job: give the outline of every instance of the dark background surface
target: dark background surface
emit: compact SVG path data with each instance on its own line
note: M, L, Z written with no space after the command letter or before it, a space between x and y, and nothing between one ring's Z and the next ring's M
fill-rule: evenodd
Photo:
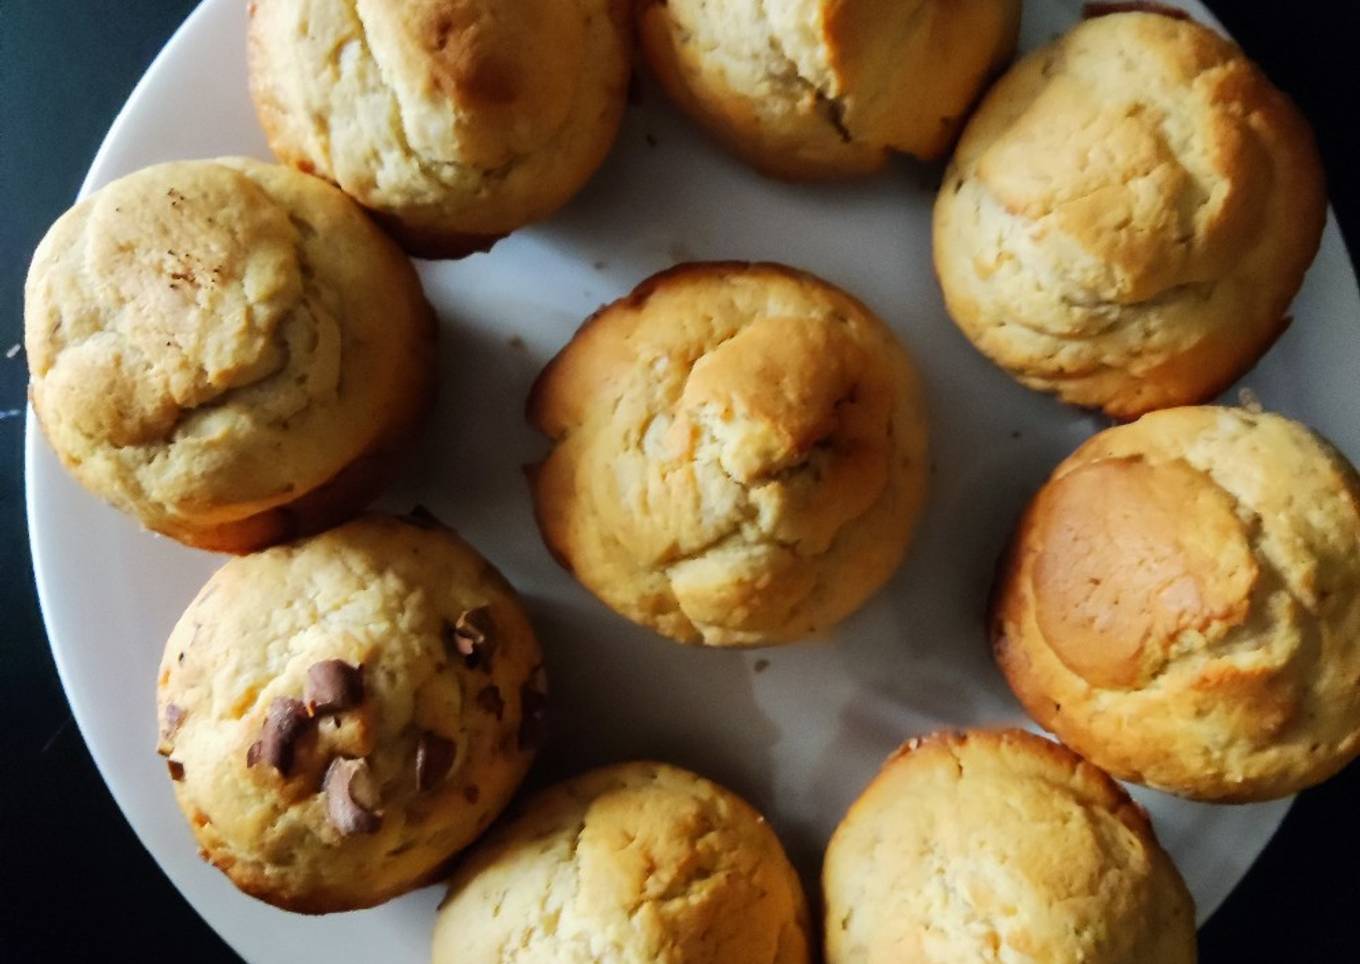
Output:
M51 221L69 205L114 115L151 59L194 4L193 0L0 0L0 188L6 201L0 217L0 518L0 882L0 958L10 961L236 960L234 956L177 894L135 838L106 790L71 719L45 639L33 588L23 508L22 450L25 371L23 356L3 359L4 349L21 340L22 282L30 253ZM1358 959L1352 932L1360 907L1360 764L1302 796L1249 876L1201 932L1201 959L1206 962L1327 962ZM1317 129L1329 174L1332 199L1353 251L1360 241L1359 152L1355 130L1360 117L1360 75L1356 62L1360 14L1352 0L1217 0L1211 5L1247 51L1299 102Z

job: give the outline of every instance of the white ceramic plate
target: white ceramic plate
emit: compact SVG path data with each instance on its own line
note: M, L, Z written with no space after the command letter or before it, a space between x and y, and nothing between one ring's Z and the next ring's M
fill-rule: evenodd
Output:
M828 187L790 186L762 179L716 150L650 92L628 114L616 151L588 189L560 216L464 261L420 265L427 292L441 315L441 394L435 419L389 507L426 503L493 559L529 600L546 645L559 729L538 770L538 779L614 759L644 756L685 764L740 791L767 813L810 880L832 827L887 753L905 738L943 726L1023 722L984 643L982 608L995 557L1022 503L1051 467L1102 423L1016 385L976 353L948 322L932 275L928 224L932 195L909 163L862 184ZM678 260L771 259L806 268L856 293L888 320L918 358L929 388L934 489L910 559L883 594L824 640L751 653L702 651L676 646L612 616L551 561L538 538L520 468L544 450L522 419L523 400L535 374L589 312ZM182 608L222 559L149 535L81 490L60 468L29 415L27 455L29 519L38 587L55 658L77 720L107 784L144 844L199 913L250 962L426 961L437 887L368 911L318 918L290 915L241 895L220 874L199 861L155 749L154 678L162 644ZM226 154L269 156L246 93L243 4L237 0L206 0L165 47L112 125L81 194L151 162ZM1296 324L1245 381L1265 405L1315 425L1360 461L1355 373L1360 362L1360 297L1338 228L1329 222L1321 253L1295 308ZM1138 790L1197 899L1201 921L1222 901L1275 830L1289 804L1208 807ZM1023 41L1033 47L1076 21L1078 0L1028 0Z

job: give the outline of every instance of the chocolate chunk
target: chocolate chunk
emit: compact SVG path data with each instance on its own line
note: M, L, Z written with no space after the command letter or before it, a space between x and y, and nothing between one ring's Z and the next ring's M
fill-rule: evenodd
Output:
M488 606L480 606L462 612L450 630L448 622L444 622L444 640L462 656L467 668L481 668L490 673L492 655L494 648L494 626Z
M427 530L442 528L443 524L437 519L429 509L422 505L415 505L402 519L412 525Z
M287 778L293 767L296 743L311 723L303 703L291 698L281 697L273 700L269 707L259 740L249 748L247 755L247 766L253 766L261 760L274 768L283 776Z
M520 694L521 704L521 721L518 734L518 744L521 751L536 747L542 742L547 716L547 698L545 693L535 687L532 681L522 685Z
M427 731L421 735L417 744L415 763L417 788L422 791L429 790L440 782L450 771L456 755L456 745L451 741Z
M323 782L328 819L342 835L369 834L377 831L381 823L381 814L376 811L378 801L377 794L367 762L362 759L335 758L327 770Z
M463 789L463 794L468 803L474 805L478 802L480 795L478 787L474 785L468 785Z
M504 702L499 690L495 685L488 685L480 690L476 695L475 700L478 706L488 713L494 715L497 720L501 720L503 716Z
M363 702L364 694L361 670L341 660L332 659L315 663L308 669L304 695L307 710L312 716L338 712L352 708Z
M177 782L182 781L185 773L183 765L178 761L171 759L167 759L167 766L171 779Z
M173 703L168 703L165 708L161 733L163 738L170 739L177 733L187 714L184 709Z

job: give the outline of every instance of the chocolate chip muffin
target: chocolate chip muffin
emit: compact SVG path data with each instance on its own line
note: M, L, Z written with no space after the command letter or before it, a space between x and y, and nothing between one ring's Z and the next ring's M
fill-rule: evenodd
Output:
M1119 777L1192 798L1228 802L1283 797L1325 779L1360 753L1360 477L1342 454L1300 424L1276 415L1220 407L1190 407L1162 411L1096 435L1058 466L1024 514L996 586L992 632L998 661L1011 686L1032 717L1088 759Z
M324 528L355 514L391 476L402 448L433 400L435 322L412 266L399 249L343 194L320 179L242 157L154 165L107 185L61 216L38 247L26 281L25 328L31 399L39 422L60 459L85 487L152 528L192 546L241 553Z
M621 0L253 0L249 5L249 75L251 92L271 148L281 160L331 180L378 215L409 251L424 257L455 257L486 248L515 228L546 217L572 197L601 164L615 138L624 109L630 64L628 27Z
M805 964L810 961L808 917L802 887L777 838L762 816L731 792L682 768L638 761L595 770L541 793L473 850L457 871L435 923L433 964L595 964Z
M1017 40L1020 0L813 0L797 3L768 3L761 0L637 0L641 46L654 73L673 100L730 148L766 174L793 179L843 177L874 172L897 151L930 160L946 154L969 108L991 73L1009 58Z
M174 792L204 855L245 892L289 911L323 913L369 907L439 877L449 859L481 833L511 797L532 759L543 719L545 692L539 647L520 602L499 573L453 533L423 514L403 519L370 515L310 539L233 560L213 576L179 621L167 642L156 692L161 744Z
M1252 366L1288 325L1288 309L1319 246L1327 209L1323 172L1308 124L1288 99L1229 40L1192 20L1144 11L1095 16L1021 61L995 85L967 126L941 190L934 212L934 260L949 312L972 343L1019 382L1121 419L1213 398Z
M1193 964L1197 956L1193 902L1180 874L1159 844L1146 815L1110 777L1060 745L1020 730L938 734L906 743L888 761L845 816L828 845L824 869L826 964L954 964L958 962L1077 964Z
M632 294L598 311L541 374L529 398L529 420L555 442L551 454L532 474L537 516L546 544L586 587L622 615L681 642L720 646L782 643L831 626L859 607L890 577L905 552L925 495L926 423L922 393L911 360L888 326L855 298L809 274L774 264L700 263L679 266L643 282Z

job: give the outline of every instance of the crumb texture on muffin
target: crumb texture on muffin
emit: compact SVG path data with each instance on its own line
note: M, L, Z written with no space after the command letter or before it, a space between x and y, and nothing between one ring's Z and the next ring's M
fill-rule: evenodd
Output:
M31 398L42 427L65 465L91 490L140 518L145 525L195 545L228 549L248 548L289 534L268 513L321 491L347 488L336 479L404 436L425 410L433 389L433 319L411 265L347 198L324 182L275 165L231 158L159 164L113 182L73 207L55 223L35 253L27 281L25 320ZM340 502L355 502L359 493L345 491Z
M660 763L626 763L593 771L541 793L474 850L455 874L435 924L434 964L681 964L806 964L810 959L808 917L801 884L765 819L734 794L692 773Z
M403 241L424 250L468 240L473 248L528 222L545 217L573 195L600 164L613 141L624 108L629 67L628 40L618 4L609 0L257 0L251 4L249 39L251 92L273 151L283 160L331 179L366 206L388 216L387 223Z
M1020 730L937 734L905 745L893 755L843 819L828 847L823 873L827 964L951 964L962 961L1006 964L1191 964L1196 958L1194 906L1183 880L1157 841L1146 815L1110 777L1061 746Z
M924 406L917 378L904 350L884 323L854 299L824 282L782 266L717 263L682 266L660 274L592 317L540 376L529 401L530 420L556 444L533 478L537 514L546 543L589 589L624 616L680 641L724 646L782 642L831 625L852 611L885 582L902 557L923 498L926 471Z
M233 560L215 574L181 618L166 645L157 689L160 751L169 762L174 791L204 856L247 893L289 910L322 913L372 906L437 876L449 858L481 833L506 803L526 771L538 739L545 693L539 647L519 600L493 567L450 531L429 522L369 515L317 537Z
M1326 205L1322 171L1309 127L1294 107L1231 42L1195 22L1149 13L1121 13L1087 20L1054 43L1026 57L994 87L967 126L935 207L935 263L951 315L976 347L1026 385L1118 417L1210 399L1256 362L1285 328L1287 310L1319 245Z
M1281 797L1327 778L1360 752L1360 479L1343 456L1301 425L1276 415L1212 406L1161 411L1094 436L1056 469L1021 521L997 588L993 632L998 658L1013 688L1032 716L1083 755L1115 775L1190 797L1230 801Z
M972 101L987 78L1013 51L1019 24L1019 0L841 0L734 0L718 3L707 0L642 0L638 16L642 46L658 79L672 99L758 168L780 177L807 178L862 174L880 167L894 151L931 159L943 155L953 140Z

